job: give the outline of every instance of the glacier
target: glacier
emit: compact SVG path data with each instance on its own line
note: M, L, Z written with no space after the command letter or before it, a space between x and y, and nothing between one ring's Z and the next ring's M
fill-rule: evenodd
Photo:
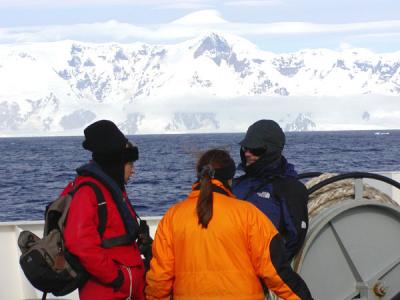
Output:
M293 53L279 54L261 50L245 39L231 34L211 32L177 44L155 45L137 42L129 44L115 43L88 43L69 40L54 42L6 44L0 45L0 136L30 136L81 135L83 128L96 119L112 119L128 134L208 132L242 132L256 119L267 118L277 120L286 131L389 129L400 128L400 52L379 54L365 49L347 49L340 51L325 49L306 49Z

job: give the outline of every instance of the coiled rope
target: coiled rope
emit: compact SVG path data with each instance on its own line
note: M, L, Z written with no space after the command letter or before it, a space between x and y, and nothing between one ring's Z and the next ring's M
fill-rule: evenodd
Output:
M314 177L305 184L308 190L312 192L309 196L309 201L308 205L309 217L311 219L317 215L321 211L335 204L348 200L353 200L355 197L355 186L354 179L346 179L333 182L323 186L315 191L311 189L319 183L333 177L338 176L338 174L332 173L325 173L317 177ZM363 182L363 192L362 199L374 200L383 203L398 206L400 205L383 192Z

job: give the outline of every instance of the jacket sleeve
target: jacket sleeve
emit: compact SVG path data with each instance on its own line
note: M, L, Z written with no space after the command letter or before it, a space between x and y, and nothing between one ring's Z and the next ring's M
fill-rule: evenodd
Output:
M300 276L292 269L284 254L285 249L280 236L274 226L265 215L258 211L253 210L249 219L249 243L252 262L258 276L263 279L268 288L281 298L288 300L306 300L313 299L307 286Z
M173 250L171 221L172 219L171 208L162 219L158 225L154 241L152 247L153 257L150 264L150 269L146 276L146 283L145 294L147 300L160 299L169 300L173 289L174 277L174 269L175 259Z
M123 278L121 278L121 274L119 266L107 255L105 249L101 247L101 239L97 230L98 222L97 200L94 191L89 187L81 187L75 194L71 202L64 230L64 235L65 245L69 252L77 256L84 267L90 274L102 283L118 286L122 284Z
M299 241L299 233L297 229L294 224L289 212L287 206L285 199L281 199L281 205L282 214L281 216L282 220L281 221L284 225L284 229L280 232L283 243L285 247L286 256L288 261L291 261L294 256L296 255L299 250L299 244L302 245Z
M287 250L287 259L290 260L299 252L304 242L308 229L308 210L307 206L308 200L308 192L303 183L293 178L282 178L278 180L275 180L273 185L275 193L280 198L282 223L284 224L284 229L281 233L285 241L284 245Z

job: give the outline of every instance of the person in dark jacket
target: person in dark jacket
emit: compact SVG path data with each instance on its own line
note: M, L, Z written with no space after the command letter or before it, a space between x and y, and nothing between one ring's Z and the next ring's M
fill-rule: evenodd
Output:
M285 135L280 126L274 120L259 120L250 126L247 131L244 139L239 143L241 147L240 151L241 163L239 167L243 169L244 175L234 180L232 187L233 192L239 199L243 199L252 203L260 209L272 222L281 234L285 242L287 260L291 260L295 256L302 246L308 227L308 214L307 209L308 195L307 190L303 184L296 178L297 174L292 164L290 164L282 154L285 143Z
M64 189L64 194L72 190L80 184L90 182L95 184L100 190L106 203L98 203L95 191L87 185L80 187L75 193L71 202L64 232L64 238L66 249L78 258L80 262L89 274L89 279L79 290L80 300L89 300L144 299L144 279L145 273L141 255L136 242L139 227L136 214L126 194L125 186L134 169L134 163L138 158L138 149L123 134L112 121L102 120L89 125L84 131L85 137L83 147L92 152L92 161L77 169L78 177ZM106 221L104 232L100 234L99 229L100 219L99 208L103 204L106 208Z

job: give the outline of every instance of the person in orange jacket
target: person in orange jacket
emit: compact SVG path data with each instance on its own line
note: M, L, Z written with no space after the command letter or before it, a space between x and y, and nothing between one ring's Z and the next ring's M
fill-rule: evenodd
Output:
M235 173L235 163L227 152L223 150L214 149L203 153L196 166L198 178L187 198L170 208L159 223L153 245L153 257L146 278L145 296L147 300L160 299L188 300L193 299L241 299L264 300L264 293L260 280L264 281L267 287L283 299L293 300L302 299L313 299L305 283L298 274L294 272L284 257L284 247L280 236L271 221L251 203L236 199L229 188Z

